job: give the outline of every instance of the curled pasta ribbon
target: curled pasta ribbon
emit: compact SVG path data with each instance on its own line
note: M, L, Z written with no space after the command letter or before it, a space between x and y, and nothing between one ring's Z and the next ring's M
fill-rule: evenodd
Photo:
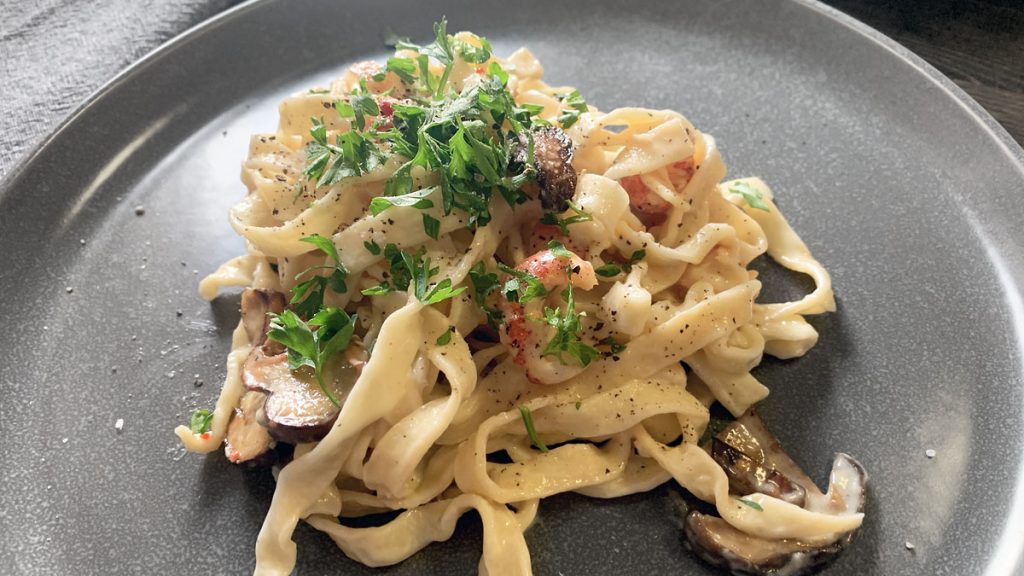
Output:
M228 425L244 391L241 375L242 366L252 349L243 323L239 322L232 335L232 348L226 362L227 374L215 407L209 435L198 435L193 433L189 427L180 425L175 428L175 433L188 452L209 453L218 449L224 441Z
M724 472L707 452L694 445L685 443L675 447L670 447L654 440L642 428L638 428L633 436L639 453L657 461L661 467L668 471L679 484L702 500L714 504L721 517L734 527L748 534L770 539L794 538L809 543L825 543L833 541L841 534L858 528L863 520L863 513L845 514L829 514L811 511L763 494L753 494L743 497L758 504L761 510L744 505L729 495L728 480Z
M350 557L368 566L385 566L399 563L432 542L448 540L453 534L458 518L468 510L475 509L479 514L483 524L484 546L479 568L481 574L519 576L532 575L529 551L522 533L530 523L519 517L505 506L474 494L462 494L452 499L433 502L405 512L384 526L367 528L351 528L340 525L334 516L312 515L307 520L313 527L326 533ZM531 520L536 510L536 500L524 507L533 509L524 519Z

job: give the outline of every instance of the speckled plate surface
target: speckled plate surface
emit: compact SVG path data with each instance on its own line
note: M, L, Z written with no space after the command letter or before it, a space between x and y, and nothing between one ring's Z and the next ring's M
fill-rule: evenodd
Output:
M827 574L1020 574L1024 544L1024 388L1021 376L1024 312L1019 285L1024 277L1024 155L1001 128L948 80L889 40L834 11L801 1L528 2L477 1L340 3L279 1L249 3L197 28L144 59L96 94L12 175L0 191L0 287L3 291L0 375L0 434L4 464L0 471L0 572L23 574L167 574L251 572L254 541L273 490L269 475L231 466L220 456L183 455L171 431L197 405L210 405L217 393L231 328L237 320L237 294L206 303L195 294L198 278L244 248L225 221L228 207L245 193L238 178L249 132L273 129L280 97L333 75L354 60L385 55L382 39L388 29L423 37L438 16L489 37L501 54L526 44L542 59L551 83L572 83L600 108L633 105L678 109L718 139L732 175L762 175L776 189L779 205L834 277L840 310L815 321L823 338L805 359L767 362L756 373L773 389L761 412L797 460L822 482L834 451L855 454L872 474L871 498L862 535ZM527 537L537 574L711 574L682 548L674 500L679 488L670 484L647 494L607 502L566 495L546 500ZM463 520L454 537L385 572L393 574L475 574L481 539L478 520ZM299 574L370 574L313 531L299 528ZM776 296L805 288L800 278L777 274L771 279Z

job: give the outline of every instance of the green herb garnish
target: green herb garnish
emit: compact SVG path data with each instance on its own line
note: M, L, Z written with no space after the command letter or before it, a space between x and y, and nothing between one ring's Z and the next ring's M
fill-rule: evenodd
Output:
M561 294L567 305L563 313L560 308L553 309L545 306L543 321L557 329L555 335L542 352L542 356L555 356L562 364L567 364L566 360L563 355L566 354L580 365L585 367L600 354L597 349L582 342L579 337L581 313L576 313L571 281ZM567 274L571 277L571 270L567 270Z
M193 434L202 434L210 431L214 415L206 408L196 409L191 415L190 422L190 429Z
M614 355L620 354L622 352L626 350L626 345L618 342L612 337L608 336L600 341L601 344L609 345L609 354Z
M548 292L539 278L527 272L515 269L500 263L498 265L499 269L512 277L502 285L501 291L509 302L515 302L526 303L532 300L546 296Z
M569 235L568 226L576 223L590 221L593 219L591 215L582 210L578 205L571 201L568 202L570 209L574 211L575 215L565 218L559 218L557 214L549 212L545 212L539 221L543 224L559 226L562 235Z
M741 498L736 498L736 500L743 504L760 512L764 511L761 505L753 501Z
M395 290L402 291L408 290L411 284L415 296L426 305L432 305L461 294L466 287L453 288L451 278L445 278L435 284L429 283L429 279L438 273L440 269L430 267L430 259L425 257L425 248L421 247L414 255L398 248L395 244L387 244L384 249L384 255L389 265L390 279L383 282L378 286L363 290L362 294L370 296L381 295Z
M561 98L563 104L570 108L562 111L562 113L558 118L558 122L562 125L563 129L567 129L577 122L581 113L588 112L588 106L577 90Z
M502 312L496 307L491 307L486 304L487 296L502 286L497 273L487 273L483 262L478 262L469 270L469 276L473 289L474 300L484 313L487 319L488 324L493 328L497 329L503 318Z
M363 243L365 249L371 254L375 256L380 255L381 251L381 247L374 241L370 240Z
M599 276L606 277L613 277L619 275L623 270L617 265L608 263L610 264L605 264L595 269L595 273Z
M356 130L351 130L338 134L334 145L328 142L323 118L313 118L310 132L313 139L306 147L306 166L302 174L311 182L315 182L316 187L329 186L374 170L382 164L384 158L382 153L374 143ZM338 101L337 105L342 104L339 114L352 109L351 105Z
M373 198L370 204L370 211L375 217L390 207L396 206L411 207L419 209L431 208L435 204L426 197L436 191L436 187L429 187L398 196L384 197L377 197Z
M332 307L319 310L307 323L291 311L287 310L279 314L270 314L270 326L267 337L287 347L289 368L294 371L304 367L312 368L320 388L333 404L340 407L340 403L322 378L327 361L333 356L347 347L353 334L355 326L355 316L350 316L343 310ZM316 327L315 331L309 327Z
M319 265L310 267L295 276L296 281L317 270L325 269L331 271L329 276L314 274L292 288L292 296L289 302L294 305L294 309L301 317L310 317L320 310L323 304L324 294L328 287L337 293L343 293L347 291L346 279L348 274L348 270L341 261L335 246L331 240L317 234L299 239L300 241L311 244L326 254L333 261L333 265Z
M745 182L738 182L731 185L727 191L732 194L738 195L742 197L749 207L765 211L770 211L769 207L764 201L762 192Z
M447 330L440 336L436 340L436 344L439 346L444 346L450 343L452 335L454 331L454 326L449 326Z
M623 265L623 269L627 272L631 272L633 265L634 265L644 259L646 255L646 250L641 249L633 252L627 262Z
M533 445L542 452L547 452L549 451L547 447L537 434L535 430L531 412L527 406L520 406L519 409L522 419L528 435Z

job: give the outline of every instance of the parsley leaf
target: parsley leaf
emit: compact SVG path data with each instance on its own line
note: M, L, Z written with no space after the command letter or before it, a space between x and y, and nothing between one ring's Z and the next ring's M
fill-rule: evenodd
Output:
M751 508L760 512L764 511L761 505L753 501L746 499L740 498L736 498L739 502Z
M414 85L416 82L417 63L412 59L396 57L389 57L386 63L384 71L373 76L373 80L379 82L384 80L388 72L394 73L404 83L408 85Z
M604 277L614 277L620 274L622 270L619 266L614 264L609 263L601 266L595 269L595 273L599 276Z
M375 144L354 129L337 135L335 144L331 144L327 141L326 128L322 119L313 118L310 132L313 139L306 147L306 166L303 172L304 177L318 187L327 186L341 182L346 179L359 176L375 169L383 163L383 155ZM344 111L353 111L352 106L339 100L334 106L344 117Z
M213 419L213 415L208 409L203 408L195 410L191 415L190 422L190 431L194 434L202 434L210 431Z
M333 261L333 265L321 265L309 267L295 276L295 280L321 269L332 270L329 276L314 274L304 281L300 282L293 287L290 302L299 316L310 317L322 308L325 291L328 287L336 293L343 293L347 291L347 280L348 270L341 261L335 246L331 240L317 234L299 239L300 241L311 244L326 254Z
M634 265L642 260L646 257L646 250L641 249L633 252L628 260L622 267L624 271L629 272L632 270L633 265Z
M559 218L557 214L549 212L544 213L540 221L543 224L558 226L563 235L569 235L568 226L580 222L591 221L593 217L572 201L568 202L570 209L574 211L575 215L563 219Z
M369 240L371 241L364 241L363 245L366 250L371 254L375 256L381 254L381 247L375 241Z
M492 54L492 47L489 41L482 37L479 37L481 46L477 47L470 44L453 38L453 42L456 50L461 58L467 62L473 64L482 64L488 61Z
M422 218L424 230L429 237L435 240L438 240L440 229L440 221L426 213L422 213Z
M571 259L573 257L573 253L567 249L565 247L562 243L556 240L552 240L548 242L548 247L553 255L559 258Z
M560 98L563 104L569 107L561 113L557 120L561 124L563 129L567 129L577 122L581 113L589 111L587 104L582 98L578 90L574 90L572 93Z
M608 336L600 341L600 343L608 346L609 350L608 355L617 355L626 350L626 345L618 342L612 337Z
M447 330L440 336L436 340L436 344L439 346L444 346L449 344L451 340L451 337L454 331L454 326L449 326Z
M488 324L493 328L497 329L503 318L503 315L499 308L489 306L485 303L489 294L502 287L497 273L487 273L483 262L478 262L469 270L469 276L473 289L474 300L484 313L487 319Z
M384 247L384 255L389 264L390 278L377 286L363 290L362 294L371 296L385 294L394 290L403 291L408 290L411 284L415 296L426 305L432 305L454 297L465 291L465 287L454 288L450 278L445 278L435 284L430 284L429 279L438 273L439 268L431 268L429 258L424 258L426 249L422 247L415 254L411 254L390 243Z
M332 307L321 309L307 323L289 309L279 314L271 314L269 329L267 333L268 338L285 346L288 351L289 368L294 371L306 367L312 368L320 388L333 404L340 406L339 401L323 380L323 374L326 363L333 356L347 347L353 334L355 326L355 316L350 316L341 309ZM316 327L315 332L310 326Z
M582 342L579 338L581 313L575 312L575 304L571 282L561 294L566 303L566 307L563 314L560 309L545 307L543 321L556 328L556 333L542 352L541 356L555 356L562 364L567 364L563 355L567 354L581 366L586 366L600 354L597 349ZM567 271L570 276L572 271Z
M371 200L370 205L370 211L375 217L385 210L393 206L413 207L419 209L433 208L434 204L428 197L438 188L434 187L429 187L398 196L392 196L376 197Z
M548 452L549 450L543 441L538 436L533 423L532 415L528 407L520 405L519 410L528 435L533 445L542 452Z
M730 186L727 191L732 194L738 195L742 197L749 207L765 211L770 211L769 207L763 200L763 193L745 182L737 182Z
M499 269L512 277L503 286L501 290L508 301L524 303L546 296L548 292L539 278L527 272L515 269L500 263L498 265Z

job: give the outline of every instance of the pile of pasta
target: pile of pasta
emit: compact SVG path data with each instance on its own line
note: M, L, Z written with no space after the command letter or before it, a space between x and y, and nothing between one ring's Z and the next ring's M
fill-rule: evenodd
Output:
M277 471L275 495L256 544L257 574L289 574L298 553L291 536L300 519L329 536L348 557L372 567L398 563L433 542L450 538L460 515L475 509L483 523L482 575L531 574L530 554L524 534L536 517L542 499L565 491L606 499L647 491L672 480L711 506L733 527L757 537L826 541L861 525L862 515L816 513L762 494L751 495L760 511L730 498L726 474L698 442L709 423L709 406L716 401L738 417L769 392L751 373L766 354L785 359L804 355L819 337L803 316L835 310L830 278L774 204L771 190L758 178L723 182L726 170L714 139L674 111L623 107L603 113L592 106L566 131L574 146L573 166L579 175L572 204L592 217L569 226L562 243L594 266L644 253L626 273L574 292L584 340L596 345L611 335L624 347L582 366L528 351L524 361L506 342L479 340L471 335L487 322L470 289L442 304L427 305L404 291L369 297L360 293L385 278L382 256L364 248L368 242L424 251L443 279L465 287L473 265L518 264L544 247L537 200L512 207L496 193L490 201L491 222L471 230L458 210L446 215L439 200L429 210L400 205L374 216L367 207L400 163L392 160L361 176L310 192L312 197L296 202L295 185L303 171L311 124L335 99L350 92L359 77L350 70L327 90L297 94L282 102L277 132L253 136L242 176L250 193L230 211L231 226L246 240L247 253L228 262L201 283L200 294L209 299L231 285L288 293L298 272L325 261L325 254L300 239L315 234L331 238L349 274L347 292L327 294L327 303L358 314L357 332L373 351L343 403L337 421L321 441L297 445L293 459ZM185 447L209 453L220 447L244 388L239 371L253 346L241 324L233 337L226 378L209 435L178 429ZM509 74L508 88L518 103L543 106L540 116L554 123L570 88L545 85L542 65L522 48L500 63ZM797 302L757 303L761 283L749 264L765 252L783 267L812 277L816 288ZM662 212L656 222L645 222L624 182L642 183ZM338 519L398 510L403 511L384 525L360 528L345 526ZM728 190L739 182L758 192L767 209L754 209ZM475 80L473 67L455 67L448 81L457 92ZM523 422L523 406L531 413L534 430L550 450L537 450ZM436 241L423 230L423 212L441 222ZM348 129L346 120L325 118L330 133ZM526 328L541 333L549 327L533 320Z

